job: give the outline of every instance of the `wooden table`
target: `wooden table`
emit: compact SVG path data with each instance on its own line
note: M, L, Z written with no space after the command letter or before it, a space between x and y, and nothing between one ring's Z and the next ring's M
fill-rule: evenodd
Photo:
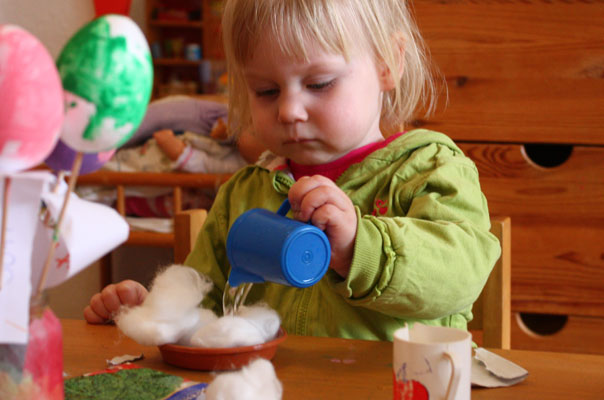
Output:
M290 335L279 348L273 362L278 376L284 387L283 400L306 399L392 399L391 367L392 347L391 342L380 342L296 336ZM524 382L508 388L486 389L473 389L471 398L492 400L505 399L604 399L604 356L510 350L496 350L496 352L527 369L530 375ZM180 369L163 363L157 347L141 346L120 333L114 325L90 325L81 320L61 320L64 332L64 369L69 376L77 376L84 373L105 369L106 360L119 355L144 353L145 359L136 362L141 366L157 369L201 382L211 382L214 375L210 373Z

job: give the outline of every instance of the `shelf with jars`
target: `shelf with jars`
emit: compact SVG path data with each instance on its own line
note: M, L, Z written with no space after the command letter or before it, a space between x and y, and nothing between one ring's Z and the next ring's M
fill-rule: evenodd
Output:
M153 57L154 73L154 82L153 97L160 97L173 94L217 93L222 87L220 81L225 69L224 58L220 36L220 22L223 0L147 0L147 35Z

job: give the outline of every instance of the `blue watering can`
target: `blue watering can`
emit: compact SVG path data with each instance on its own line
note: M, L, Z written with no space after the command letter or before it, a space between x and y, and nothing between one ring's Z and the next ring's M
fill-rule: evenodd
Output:
M268 281L301 288L312 286L320 280L326 272L330 262L331 252L329 240L323 231L312 225L291 219L285 216L290 209L290 201L286 199L276 213L260 208L248 210L237 218L230 229L227 238L226 249L231 268L228 282L231 287L236 287L243 283L260 283Z

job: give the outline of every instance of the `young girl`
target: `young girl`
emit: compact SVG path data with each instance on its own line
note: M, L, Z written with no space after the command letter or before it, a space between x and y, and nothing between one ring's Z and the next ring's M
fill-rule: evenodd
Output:
M226 0L223 21L223 36L228 65L230 98L229 119L235 132L250 128L268 150L256 165L245 167L222 186L187 263L212 279L216 286L203 303L221 314L222 292L230 270L225 249L227 232L237 217L250 208L260 207L275 210L287 196L292 204L292 216L301 221L311 221L328 235L332 250L330 269L321 281L312 287L301 289L270 283L253 285L247 302L263 301L279 312L284 328L291 334L391 340L393 331L408 321L463 328L472 317L471 309L500 253L497 239L489 233L489 218L486 200L481 192L476 167L446 135L426 130L414 130L385 137L382 132L404 125L425 95L433 91L420 39L403 0ZM147 290L132 281L110 286L93 298L84 315L90 323L109 319L121 304L139 304Z

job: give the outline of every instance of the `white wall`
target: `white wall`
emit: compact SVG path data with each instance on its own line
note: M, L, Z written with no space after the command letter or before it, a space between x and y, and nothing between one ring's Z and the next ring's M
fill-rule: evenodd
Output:
M81 27L94 18L94 11L93 0L0 0L0 24L15 24L26 30L38 38L46 47L55 60L71 36ZM49 291L49 298L52 309L59 317L76 318L81 318L83 309L92 295L100 289L100 272L98 262L90 267L61 285ZM145 24L144 19L145 15L144 0L132 0L131 16L142 28Z
M93 0L0 0L0 24L14 24L18 25L34 35L46 46L53 58L57 58L62 48L72 35L82 26L94 18L94 11ZM130 16L144 29L145 23L144 0L132 0Z

